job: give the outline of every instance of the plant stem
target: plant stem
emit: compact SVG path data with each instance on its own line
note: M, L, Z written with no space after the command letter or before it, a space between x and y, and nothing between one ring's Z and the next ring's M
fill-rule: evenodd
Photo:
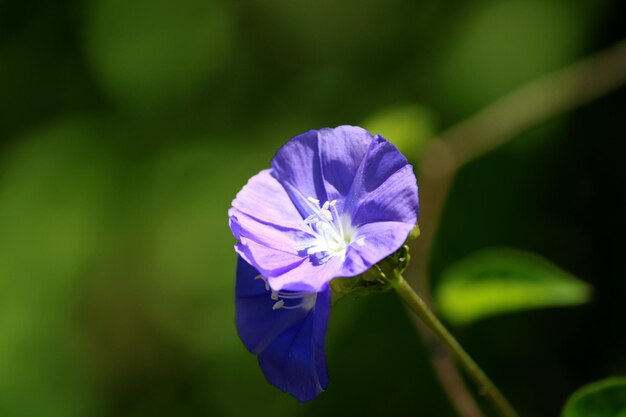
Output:
M439 339L449 350L450 352L467 373L474 381L478 387L480 393L488 399L498 413L503 417L518 417L517 413L494 384L468 354L450 332L443 325L426 304L404 279L399 273L392 282L393 287L410 308L414 312L421 318L424 323Z
M421 159L419 176L420 188L420 221L421 237L412 244L411 251L414 255L414 261L408 266L407 275L427 305L431 304L428 275L433 242L451 185L458 171L466 164L505 143L526 130L558 115L581 106L617 89L626 84L626 39L616 44L569 66L533 81L511 92L471 117L439 134L431 143ZM462 417L479 417L480 413L449 355L439 349L439 339L417 326L424 341L433 351L432 360L436 373L455 408Z

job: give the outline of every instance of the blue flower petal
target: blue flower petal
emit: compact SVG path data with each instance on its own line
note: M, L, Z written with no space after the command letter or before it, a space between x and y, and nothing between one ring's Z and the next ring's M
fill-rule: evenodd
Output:
M399 222L378 222L362 225L357 230L357 239L363 239L363 245L352 245L347 251L341 275L346 277L353 276L367 270L390 254L395 252L405 243L407 236L415 226L411 224Z
M291 202L290 198L283 187L271 174L272 169L266 169L253 176L237 195L232 204L232 208L228 216L240 214L244 214L253 218L262 223L295 229L300 227L302 217Z
M361 192L361 197L356 205L352 210L352 219L353 225L358 227L363 224L378 222L400 222L410 224L415 227L418 214L418 193L416 180L411 165L405 165L390 176L377 188L369 192Z
M316 397L326 388L328 381L324 344L331 304L331 293L329 288L325 288L322 292L303 295L302 297L285 299L286 305L294 306L300 303L306 304L299 308L274 310L273 306L277 301L271 298L271 290L266 289L265 281L259 278L259 272L239 257L237 267L236 300L237 315L236 322L239 334L246 347L252 352L259 355L259 363L268 381L282 390L288 392L301 401L307 401Z
M408 185L408 192L414 195L412 202L415 206L409 209L411 216L415 221L417 206L417 189L415 176L407 160L392 143L388 141L380 135L376 135L360 165L355 177L345 205L345 211L354 212L368 195L383 187L381 191L398 182L400 186ZM386 218L385 221L404 221L399 218Z
M322 171L329 200L340 199L348 194L353 183L356 173L374 138L369 132L362 128L353 126L341 126L333 129L329 128L320 129L318 134L319 146L319 155Z
M312 312L299 326L295 326L279 336L268 348L259 355L259 363L269 382L281 389L288 392L302 402L314 399L325 390L328 384L328 377L324 347L324 341L330 308L330 290L323 293L318 294L318 303L326 304L326 308L316 305L316 311ZM321 301L320 297L327 298L327 302Z
M320 292L327 286L331 279L341 275L342 263L342 259L338 257L334 257L322 263L317 262L313 257L308 257L301 262L290 269L282 271L282 274L269 279L271 287L277 290L284 290L306 292Z
M260 353L279 335L305 319L309 312L302 310L273 310L272 308L276 301L271 299L271 291L266 289L265 281L258 278L259 272L239 257L237 266L236 297L236 323L239 334L247 349L256 354Z
M286 182L301 193L305 197L312 197L322 201L326 201L327 197L320 166L318 139L318 133L315 129L311 131L298 135L293 138L279 149L272 160L272 165L275 177L285 186ZM310 213L305 211L300 213L305 217ZM300 207L300 209L306 209L305 205Z

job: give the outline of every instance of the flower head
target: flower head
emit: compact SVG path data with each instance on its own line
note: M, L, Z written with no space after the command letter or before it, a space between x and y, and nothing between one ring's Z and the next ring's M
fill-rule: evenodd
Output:
M231 230L238 241L235 247L237 253L258 270L274 291L321 292L333 278L358 276L400 247L416 224L418 209L417 184L412 168L395 146L379 135L374 136L362 128L350 126L342 126L334 129L312 130L293 138L278 151L272 161L272 167L254 176L238 194L229 213Z
M325 389L328 382L324 348L324 341L331 304L330 280L358 276L400 248L416 224L418 211L417 183L412 168L402 154L382 136L374 135L359 127L342 126L334 129L312 130L293 138L278 151L272 161L272 167L252 177L237 195L229 212L230 227L237 241L234 249L239 254L236 289L237 327L241 338L248 349L259 356L260 365L269 381L302 401L314 398Z

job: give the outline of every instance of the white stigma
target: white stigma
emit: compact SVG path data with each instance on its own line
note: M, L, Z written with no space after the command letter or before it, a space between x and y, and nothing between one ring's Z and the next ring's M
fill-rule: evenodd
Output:
M299 249L305 249L307 254L312 255L317 254L321 255L320 260L324 261L331 257L338 256L344 258L347 247L352 242L354 235L354 231L347 216L340 216L336 208L337 200L327 201L320 206L320 201L312 197L308 197L307 200L308 205L313 213L306 218L303 222L310 228L309 233L314 236L314 239L303 242Z
M286 292L280 291L278 292L272 291L271 296L272 300L276 301L271 308L275 310L283 309L287 310L298 309L304 308L302 309L310 310L315 305L317 293L293 292ZM287 301L291 302L296 301L296 303L287 305Z
M300 292L276 291L272 290L267 279L259 274L255 278L263 281L265 285L265 289L270 293L270 299L274 302L272 306L272 310L278 310L283 309L287 310L302 309L310 310L314 307L316 300L317 294L309 292Z

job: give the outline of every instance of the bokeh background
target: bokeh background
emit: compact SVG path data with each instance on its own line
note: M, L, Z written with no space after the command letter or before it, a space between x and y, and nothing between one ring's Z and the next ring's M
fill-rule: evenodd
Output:
M353 415L370 416L454 416L413 327L393 293L342 302L333 310L327 343L331 379L329 390L314 402L302 404L267 384L253 356L247 353L235 333L233 296L235 256L226 214L233 197L250 176L266 167L279 144L308 129L345 124L364 125L396 142L416 164L427 138L467 117L514 88L601 49L626 36L624 1L614 0L373 0L369 1L239 0L96 0L0 1L0 417L273 416ZM454 185L437 240L432 268L433 286L445 266L484 246L505 245L542 254L594 287L594 300L587 306L513 313L451 328L524 416L556 416L568 395L582 384L626 371L626 283L624 257L626 92L623 88L573 112L545 122L463 169Z

